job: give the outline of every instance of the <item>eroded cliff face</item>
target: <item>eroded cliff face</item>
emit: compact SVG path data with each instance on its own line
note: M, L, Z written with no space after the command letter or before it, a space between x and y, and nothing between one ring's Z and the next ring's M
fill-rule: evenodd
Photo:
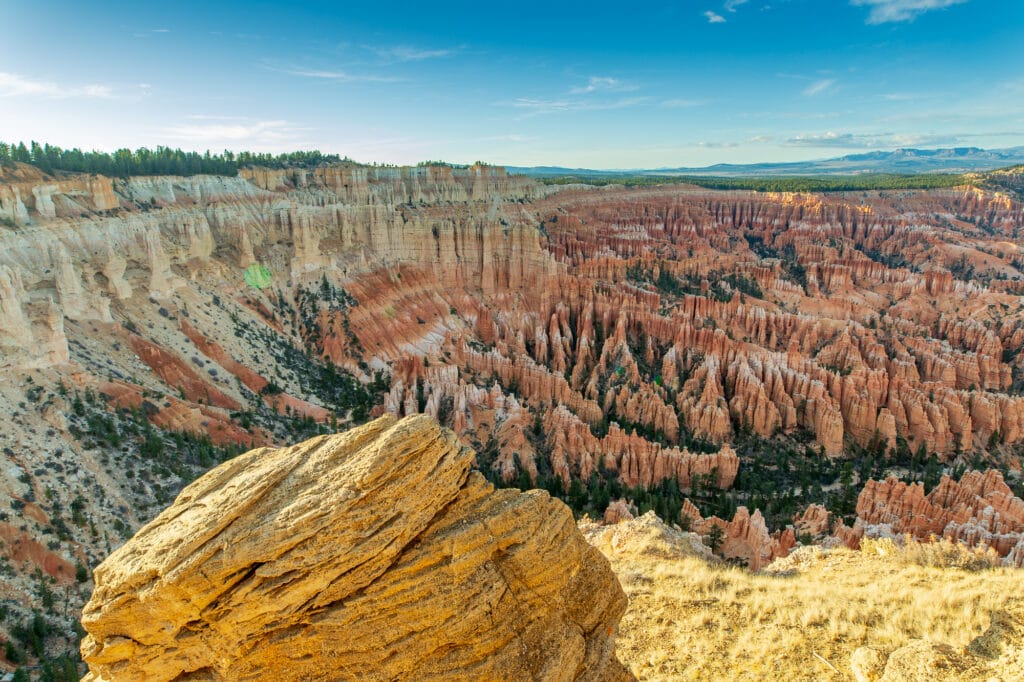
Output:
M280 445L383 414L434 416L478 452L477 465L496 481L571 491L573 482L614 481L611 498L649 487L677 494L735 486L750 462L739 446L751 438L795 438L834 459L857 447L937 455L946 464L995 451L1019 469L1018 445L1024 440L1024 310L1020 299L1022 205L1006 196L974 189L817 195L777 195L670 187L556 190L490 167L394 169L338 165L311 169L246 169L237 177L55 178L24 166L4 170L0 185L0 397L8 415L0 489L14 505L7 522L41 549L22 553L11 582L24 605L31 604L35 567L73 586L74 563L94 565L164 506L189 480L231 454L260 445ZM747 517L721 523L736 531L735 555L766 562L790 540L769 532L752 503ZM270 277L263 289L249 285L243 273L252 265Z

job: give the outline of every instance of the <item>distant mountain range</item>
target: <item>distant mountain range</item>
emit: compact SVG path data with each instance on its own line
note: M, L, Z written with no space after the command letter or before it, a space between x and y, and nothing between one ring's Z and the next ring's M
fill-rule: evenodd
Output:
M622 170L604 170L576 169L553 166L523 167L508 167L508 171L533 176L600 175L677 175L739 177L849 175L872 173L914 174L929 173L955 173L985 171L1024 163L1024 146L1002 149L984 149L973 147L930 149L907 148L890 151L874 151L821 160L797 162L742 164L719 164L703 167L686 167Z

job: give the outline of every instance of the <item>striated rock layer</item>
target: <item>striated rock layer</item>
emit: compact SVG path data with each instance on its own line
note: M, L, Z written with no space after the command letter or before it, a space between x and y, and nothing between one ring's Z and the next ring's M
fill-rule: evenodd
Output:
M289 448L255 450L219 466L185 489L175 502L95 570L96 588L82 618L88 634L81 647L93 681L230 680L476 680L481 679L600 680L629 678L615 659L613 636L626 599L606 560L583 540L567 507L542 492L496 491L470 468L474 454L426 416L398 419L388 416L340 435L319 437Z

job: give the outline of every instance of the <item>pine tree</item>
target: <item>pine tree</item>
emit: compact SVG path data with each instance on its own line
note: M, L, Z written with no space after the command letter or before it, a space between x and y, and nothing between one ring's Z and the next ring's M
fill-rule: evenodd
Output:
M713 553L717 553L719 549L722 545L724 540L724 532L719 525L714 524L705 539L707 546L711 549Z

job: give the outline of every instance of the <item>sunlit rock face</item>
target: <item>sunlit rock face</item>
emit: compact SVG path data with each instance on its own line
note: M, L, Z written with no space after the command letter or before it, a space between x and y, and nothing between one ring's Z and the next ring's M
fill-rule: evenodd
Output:
M614 657L614 633L626 599L606 559L583 539L567 506L542 492L497 491L477 473L469 473L474 455L428 417L385 417L343 434L320 437L289 448L255 450L223 464L186 488L174 503L95 570L96 589L82 616L88 635L81 648L91 673L85 679L150 682L182 679L369 680L632 680Z

